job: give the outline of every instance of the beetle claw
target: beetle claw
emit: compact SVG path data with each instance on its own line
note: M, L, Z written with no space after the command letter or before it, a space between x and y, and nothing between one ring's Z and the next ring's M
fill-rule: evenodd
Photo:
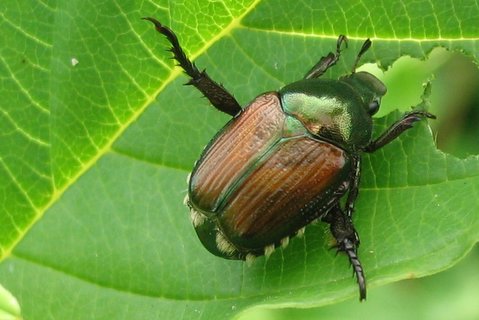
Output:
M338 253L342 251L337 243L332 245L329 248L329 250L335 250L335 251L336 257Z

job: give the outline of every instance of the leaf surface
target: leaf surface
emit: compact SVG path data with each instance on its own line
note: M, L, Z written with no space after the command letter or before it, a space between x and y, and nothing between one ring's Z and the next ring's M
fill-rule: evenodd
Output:
M463 51L477 60L477 35L473 27L479 16L477 2L469 1L457 7L452 2L406 1L399 6L366 1L351 6L338 2L235 1L187 3L133 1L126 3L73 0L68 2L44 1L5 2L0 5L0 71L2 100L0 104L0 252L3 258L0 268L0 282L18 298L25 318L87 319L92 318L226 319L253 305L298 306L319 306L357 295L357 286L351 277L347 260L328 249L330 237L325 225L311 225L303 238L293 239L288 249L276 251L268 260L260 258L250 268L241 262L221 260L208 253L198 241L182 201L186 191L185 179L203 147L229 118L213 110L195 89L181 85L187 81L164 50L168 43L140 18L151 15L173 28L195 63L232 91L243 106L257 95L298 79L322 56L334 48L338 34L346 34L350 39L341 61L325 76L334 78L349 71L363 39L370 37L375 44L362 61L378 62L384 68L403 55L423 58L436 46ZM361 189L354 220L362 242L359 253L371 287L409 277L427 275L447 268L464 256L479 238L479 157L461 160L437 151L425 122L374 155L364 157ZM376 135L401 115L397 112L377 121Z

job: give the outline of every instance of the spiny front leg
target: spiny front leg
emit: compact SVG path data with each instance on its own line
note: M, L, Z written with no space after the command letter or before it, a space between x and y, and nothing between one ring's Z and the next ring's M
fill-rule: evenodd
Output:
M311 69L304 77L304 79L318 78L322 75L332 66L336 64L339 59L341 51L341 47L344 42L347 47L347 39L345 35L340 35L337 40L336 51L335 53L330 52L326 57L322 57Z
M173 31L167 27L162 25L158 20L150 17L146 17L142 19L152 22L154 24L157 31L165 36L173 47L170 49L179 65L191 79L187 84L195 86L210 102L217 109L232 116L235 116L242 111L241 107L234 97L222 86L210 78L204 70L200 72L195 65L188 58L180 45L177 37Z

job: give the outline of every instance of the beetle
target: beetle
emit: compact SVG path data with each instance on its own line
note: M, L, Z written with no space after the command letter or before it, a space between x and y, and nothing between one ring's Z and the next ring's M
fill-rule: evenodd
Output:
M376 139L372 138L372 117L379 109L381 97L386 94L386 86L369 72L355 72L361 56L372 46L368 38L359 51L351 73L338 79L319 78L339 60L343 45L347 45L347 38L342 35L337 39L336 49L320 59L301 80L286 85L278 91L261 94L243 109L227 90L209 77L205 70L201 71L187 57L174 32L154 18L146 17L170 43L174 58L190 79L188 84L197 88L215 108L231 116L231 120L221 129L205 148L188 179L188 193L184 202L190 209L191 220L199 238L206 249L215 255L229 259L251 260L257 256L269 256L276 247L287 245L290 237L303 233L305 227L316 219L329 224L338 251L346 254L357 278L360 302L366 298L366 279L357 252L360 242L352 220L355 202L357 198L361 171L361 154L374 152L392 141L418 121L435 116L423 110L414 110L405 114Z

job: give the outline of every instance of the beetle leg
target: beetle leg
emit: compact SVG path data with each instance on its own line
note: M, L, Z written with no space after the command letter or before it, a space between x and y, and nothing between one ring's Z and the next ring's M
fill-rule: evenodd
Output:
M425 118L435 119L437 117L423 110L418 110L407 113L399 120L389 127L380 137L373 141L367 146L364 149L365 152L371 153L379 149L395 139L406 130L411 128L414 123L421 120Z
M326 72L328 68L336 64L339 59L342 45L344 42L347 48L347 39L345 35L340 35L337 40L336 51L335 53L330 52L326 57L322 57L311 69L304 77L304 79L318 78Z
M162 25L158 20L150 17L146 17L142 19L152 22L154 24L157 31L165 36L173 47L170 49L179 65L190 78L192 79L186 84L195 86L210 102L217 109L232 116L237 115L242 110L241 107L234 97L221 85L217 83L209 77L205 70L200 72L195 65L188 58L179 43L178 39L173 31L167 27Z
M360 301L365 300L366 298L366 281L363 269L360 261L357 255L357 246L350 238L345 238L339 245L338 250L346 253L348 256L351 266L352 266L357 279L358 284L360 293Z
M345 206L346 216L351 217L354 211L354 205L358 195L359 191L360 174L361 170L360 164L360 157L356 156L352 158L353 162L353 169L349 186L349 190L348 195Z
M357 255L357 249L360 243L358 234L355 230L350 217L346 216L341 209L337 203L322 220L330 224L330 229L337 243L336 247L338 251L346 253L356 276L360 293L360 301L366 299L366 281L363 269L360 261Z

